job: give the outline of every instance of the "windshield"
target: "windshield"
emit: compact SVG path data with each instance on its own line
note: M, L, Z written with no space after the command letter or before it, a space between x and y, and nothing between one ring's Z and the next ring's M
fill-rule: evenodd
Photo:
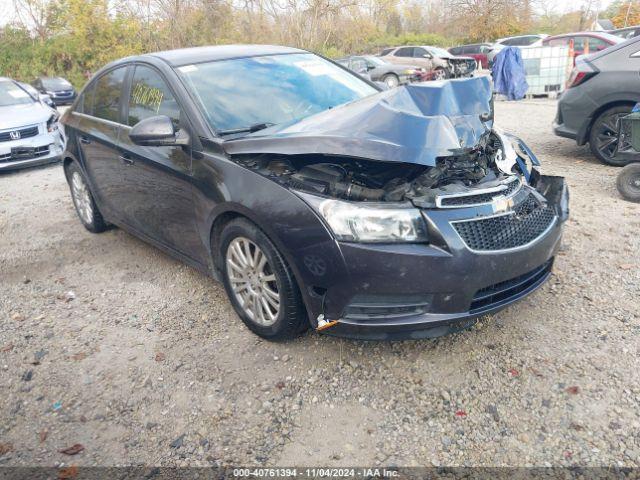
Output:
M368 62L377 66L386 65L389 63L377 57L373 56L367 56L365 57L364 57Z
M360 78L313 54L285 54L218 61L180 67L178 71L192 92L212 128L217 131L239 129L261 124L277 124L296 121L322 111L377 93L376 89Z
M442 48L434 47L427 47L427 48L431 53L433 56L438 57L447 57L451 56L451 53L446 50Z
M62 78L46 78L41 80L43 85L46 89L69 89L72 87L70 83Z
M18 85L11 81L0 81L0 107L25 104L29 104L33 102L33 99L29 96L25 90L21 89Z

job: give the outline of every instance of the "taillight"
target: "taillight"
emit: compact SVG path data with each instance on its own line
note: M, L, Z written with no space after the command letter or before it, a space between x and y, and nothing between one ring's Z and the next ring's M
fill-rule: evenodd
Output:
M581 62L575 66L571 73L567 82L567 88L572 88L582 84L597 74L597 71L591 68L587 63Z

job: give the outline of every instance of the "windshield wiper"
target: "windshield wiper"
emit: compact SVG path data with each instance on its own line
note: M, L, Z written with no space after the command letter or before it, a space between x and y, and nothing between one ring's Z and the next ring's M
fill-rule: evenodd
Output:
M274 123L262 122L263 123L258 123L251 125L247 127L243 127L234 129L221 130L217 131L218 135L226 135L242 133L251 133L268 128L269 127L275 125Z

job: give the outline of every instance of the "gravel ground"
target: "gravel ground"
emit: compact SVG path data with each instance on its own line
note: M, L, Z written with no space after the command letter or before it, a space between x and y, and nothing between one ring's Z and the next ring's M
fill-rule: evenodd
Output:
M497 124L523 137L544 162L544 171L566 176L572 191L572 217L567 224L563 248L550 281L536 293L499 314L483 319L470 330L434 340L370 343L338 339L311 333L288 343L268 343L251 334L236 317L220 285L119 229L93 236L77 220L60 165L0 176L0 465L209 465L213 464L326 465L608 465L640 466L640 370L637 365L640 336L639 206L622 201L614 187L617 170L597 163L586 149L553 136L549 128L556 109L553 101L497 102ZM85 448L73 456L60 452L78 443Z

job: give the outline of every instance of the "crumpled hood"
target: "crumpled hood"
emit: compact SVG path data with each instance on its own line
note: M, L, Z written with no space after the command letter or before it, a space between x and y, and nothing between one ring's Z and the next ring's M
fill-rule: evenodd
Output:
M48 107L36 102L31 104L4 106L0 108L0 130L23 127L29 125L45 123L51 116L54 112Z
M452 155L462 148L475 147L493 126L493 108L491 87L488 76L468 79L412 84L381 92L372 96L313 115L293 124L277 125L243 137L222 142L223 147L229 155L266 153L281 154L319 154L334 155L435 166L437 157Z

